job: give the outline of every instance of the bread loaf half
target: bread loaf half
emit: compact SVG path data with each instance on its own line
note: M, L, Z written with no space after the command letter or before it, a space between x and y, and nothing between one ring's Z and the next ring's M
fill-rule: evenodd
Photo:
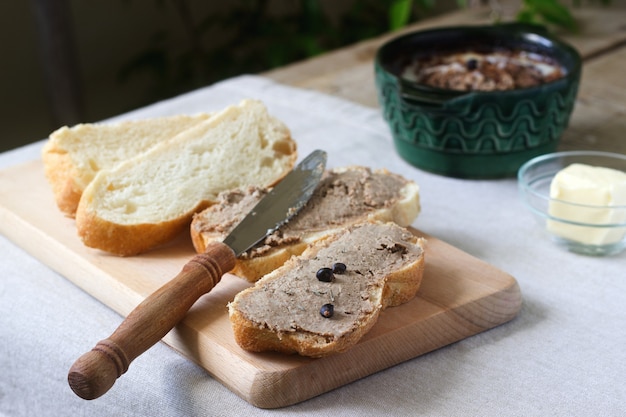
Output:
M229 107L170 140L159 143L140 155L125 161L108 170L100 170L83 192L76 214L78 234L85 245L123 256L135 255L153 248L171 239L189 226L193 214L215 203L220 192L231 189L251 186L268 187L278 182L292 169L297 157L295 144L286 125L269 115L265 106L259 101L245 100L238 105Z
M50 184L59 209L69 217L74 217L82 192L99 170L111 168L120 162L134 157L150 148L156 144L169 139L181 132L207 119L210 114L200 114L192 116L182 115L112 123L90 124L81 124L71 127L62 127L52 133L42 149L42 159L46 176Z
M399 305L412 299L418 290L422 279L424 266L424 241L405 229L393 223L368 222L350 227L316 242L305 250L300 256L292 258L281 267L262 278L251 287L240 292L229 305L229 316L236 341L243 349L256 352L265 351L276 351L286 353L297 353L304 356L319 357L347 350L358 342L375 324L381 311L387 307ZM335 272L330 283L317 278L322 268L331 268L338 263L345 264L345 272Z
M324 237L348 226L369 220L391 221L403 226L408 226L414 221L420 211L419 188L417 184L402 177L383 169L377 170L359 166L351 166L327 170L309 202L295 218L265 239L263 243L239 257L233 273L252 282L280 266L293 255L297 255L303 252L307 246ZM244 190L235 190L221 194L219 203L194 216L191 226L192 241L197 252L202 253L210 242L223 240L229 233L266 193L265 189L249 188Z

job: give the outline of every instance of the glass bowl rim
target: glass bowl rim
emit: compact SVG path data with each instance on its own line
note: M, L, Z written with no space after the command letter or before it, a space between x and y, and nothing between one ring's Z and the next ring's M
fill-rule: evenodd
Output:
M626 210L626 204L614 205L597 205L576 203L552 198L547 194L539 192L529 184L525 177L528 171L532 168L543 162L550 160L555 160L559 158L566 157L593 156L612 158L618 160L622 160L626 165L626 155L612 152L576 150L577 151L563 151L545 154L533 158L524 163L519 169L517 175L518 185L523 192L537 198L548 202L552 201L569 206L594 209L604 209L608 208L620 210ZM583 223L574 223L583 225L608 227L623 226L623 224L614 224L598 225ZM568 222L561 218L549 216L547 213L540 212L539 214L546 216L554 220Z

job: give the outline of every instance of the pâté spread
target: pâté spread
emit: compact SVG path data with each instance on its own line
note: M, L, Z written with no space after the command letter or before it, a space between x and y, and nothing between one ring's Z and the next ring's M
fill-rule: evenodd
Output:
M444 53L415 59L412 63L404 68L402 77L411 81L437 88L461 91L488 91L509 90L532 87L551 82L563 77L566 72L564 68L552 59L541 54L524 51L503 50L485 52L467 51Z
M374 171L366 167L352 167L348 169L327 170L311 198L302 210L286 224L266 237L263 242L240 257L244 259L263 255L274 247L300 241L304 233L308 233L330 229L337 225L345 224L350 219L362 217L368 213L391 206L402 197L399 192L408 181L402 177L386 171ZM220 195L220 202L212 207L203 214L207 220L203 223L201 232L214 232L226 234L235 227L267 192L256 187L245 190L231 191Z
M339 238L320 250L311 259L295 258L279 278L257 282L257 290L237 298L237 309L249 319L278 332L302 331L314 333L335 339L359 326L364 316L374 313L381 308L382 288L385 284L385 277L405 265L416 261L422 255L422 248L415 243L415 237L407 230L397 226L391 228L383 224L367 224L344 232ZM339 261L346 265L345 271L336 275L331 282L323 282L316 278L316 272L321 268L331 265ZM334 305L334 313L331 319L319 315L320 306L328 303Z

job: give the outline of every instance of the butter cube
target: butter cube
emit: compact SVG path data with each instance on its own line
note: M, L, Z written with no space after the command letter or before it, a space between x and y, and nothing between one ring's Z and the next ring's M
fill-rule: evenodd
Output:
M582 164L572 164L557 173L551 182L550 198L575 204L569 204L551 200L548 213L553 217L579 223L599 225L618 224L626 224L626 173L613 169ZM569 224L548 219L547 226L548 230L557 235L583 244L604 245L621 241L626 233L626 227L592 227Z

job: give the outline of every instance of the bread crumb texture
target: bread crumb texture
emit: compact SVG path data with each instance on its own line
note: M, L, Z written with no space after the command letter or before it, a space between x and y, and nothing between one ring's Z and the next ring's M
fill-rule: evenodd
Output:
M145 234L143 243L133 244L125 241L122 255L135 254L159 244L181 231L180 227L188 227L193 214L215 203L221 191L251 186L270 187L284 177L292 168L296 159L296 144L286 126L277 119L269 115L262 102L254 100L245 100L238 105L229 107L166 141L160 142L141 154L123 161L109 169L99 171L82 194L76 215L77 230L86 245L116 253L121 245L120 239L133 239L132 233L144 233L148 225L163 228L157 241L150 241L153 237ZM164 231L174 224L176 230Z
M168 140L210 117L207 112L194 115L180 115L107 123L79 124L72 127L61 127L52 133L42 150L42 159L46 176L53 190L57 204L60 210L70 217L74 216L82 192L100 170L112 168L119 163L143 153L158 143Z

